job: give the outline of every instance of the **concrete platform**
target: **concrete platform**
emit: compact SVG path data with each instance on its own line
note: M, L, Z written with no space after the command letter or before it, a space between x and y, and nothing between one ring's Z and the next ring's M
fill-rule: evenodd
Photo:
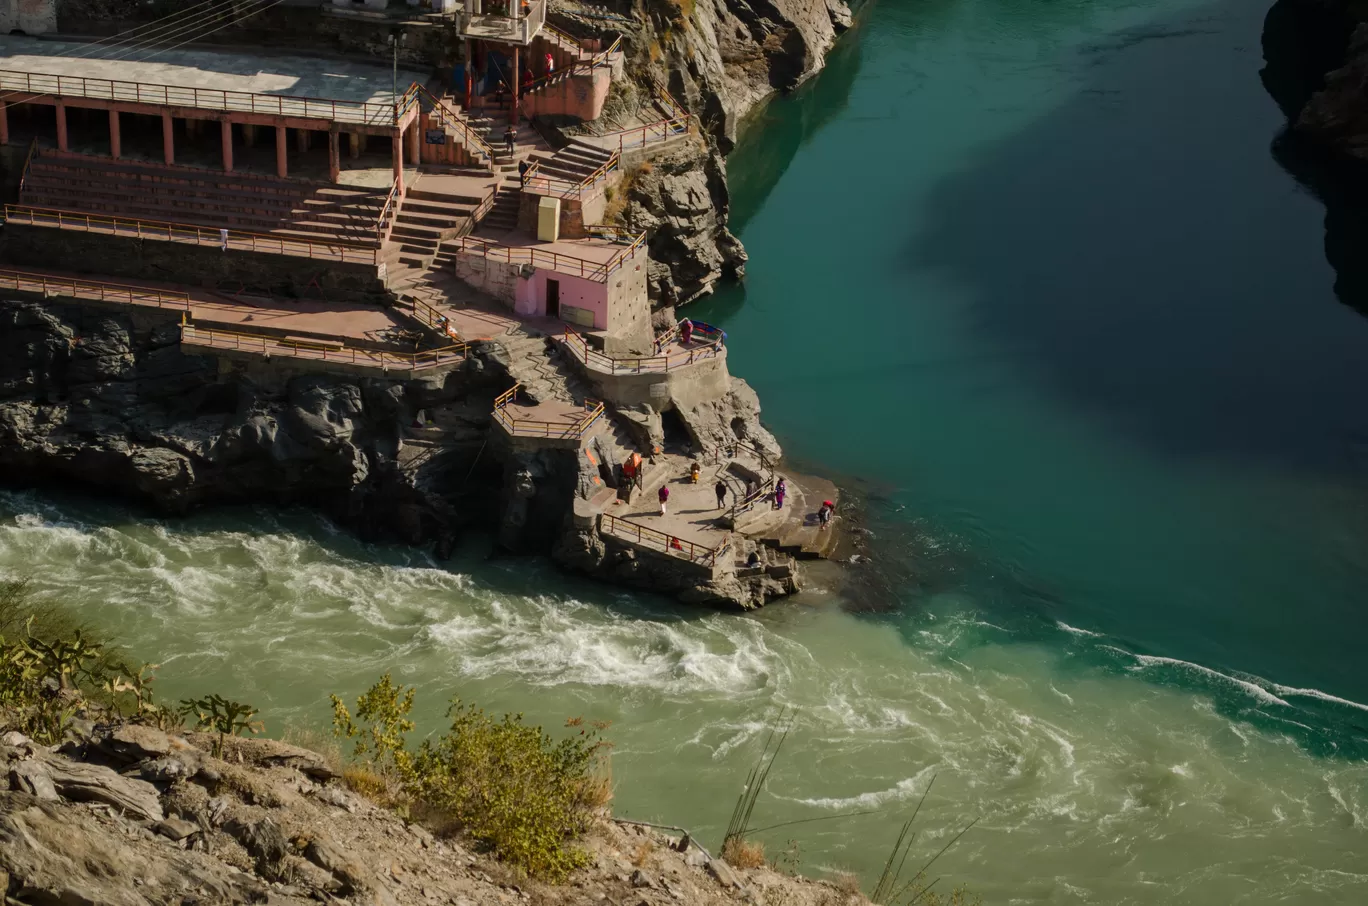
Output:
M151 51L137 52L117 60L128 48L41 40L18 36L0 36L0 72L34 73L180 87L368 103L392 102L392 73L390 67L322 58L242 52L227 53L191 48L159 50L149 59ZM400 95L413 81L426 82L426 74L402 68L397 75Z

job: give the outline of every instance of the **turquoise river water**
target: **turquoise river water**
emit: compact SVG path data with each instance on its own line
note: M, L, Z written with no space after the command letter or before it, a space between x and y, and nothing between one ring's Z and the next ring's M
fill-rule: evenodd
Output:
M694 309L730 330L731 366L759 389L769 423L801 466L837 476L867 500L871 565L816 572L813 590L751 616L699 612L566 577L540 561L488 558L488 543L473 538L446 564L404 547L365 546L309 514L234 509L164 523L107 503L32 491L0 494L0 567L74 603L161 667L167 694L220 691L260 706L271 730L325 723L328 691L354 695L385 669L418 686L422 728L435 728L450 694L554 724L571 715L611 720L619 814L686 825L715 845L768 724L787 712L795 726L755 816L768 824L874 809L873 815L795 825L762 835L773 855L795 840L805 872L852 868L871 881L901 823L933 775L916 852L929 855L972 818L980 821L937 865L944 887L966 881L990 903L1113 904L1364 903L1368 894L1368 675L1358 654L1366 628L1368 320L1336 299L1323 245L1325 209L1270 154L1283 118L1260 84L1260 5L1153 0L879 0L866 6L821 77L760 113L731 159L736 224L753 257L746 283Z

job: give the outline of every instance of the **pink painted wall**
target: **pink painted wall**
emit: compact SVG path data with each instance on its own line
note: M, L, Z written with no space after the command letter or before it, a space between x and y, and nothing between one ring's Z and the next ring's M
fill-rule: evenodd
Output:
M559 280L559 296L561 304L588 310L593 313L593 326L584 325L584 329L605 330L609 328L608 305L609 285L582 278L539 268L531 278L520 278L515 310L521 314L546 316L546 281L550 279Z
M521 109L524 116L531 117L537 115L565 115L574 117L586 122L598 119L602 114L611 82L611 69L605 66L594 69L592 73L584 72L575 74L535 90L521 99Z

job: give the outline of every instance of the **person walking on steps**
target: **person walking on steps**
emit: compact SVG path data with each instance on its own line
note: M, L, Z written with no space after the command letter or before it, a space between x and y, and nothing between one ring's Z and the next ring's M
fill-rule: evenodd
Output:
M723 508L728 490L728 486L724 480L719 479L715 486L715 492L717 500L717 508Z
M548 51L544 56L545 74L548 77L552 75L554 71L554 59L552 53Z
M786 482L784 478L780 477L777 482L774 493L775 509L782 509L787 490Z
M669 488L663 485L659 490L658 494L659 506L659 515L664 516L667 514L667 505L670 493Z
M526 159L518 162L518 168L520 188L525 188L526 182L526 175L530 166Z
M691 342L694 329L693 323L691 319L683 319L680 325L680 333L681 345L688 347Z
M516 128L513 124L509 124L506 129L504 135L506 153L511 156L515 153L515 146L517 134Z

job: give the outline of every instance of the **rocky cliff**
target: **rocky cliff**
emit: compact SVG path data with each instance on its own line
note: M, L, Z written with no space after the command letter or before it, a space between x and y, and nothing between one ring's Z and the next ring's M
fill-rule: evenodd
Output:
M77 719L67 741L55 748L40 746L14 730L0 735L0 891L6 904L86 904L90 906L209 906L252 903L292 906L318 902L375 906L539 906L613 903L634 906L765 904L792 906L852 906L869 901L831 886L761 868L743 871L714 858L686 836L600 818L583 843L593 862L560 887L520 878L503 865L474 851L457 834L405 820L346 789L340 764L315 752L274 741L227 738L221 758L213 756L207 734L176 735L134 724L102 725Z
M581 35L623 35L630 83L625 104L632 105L631 95L649 97L652 84L662 86L698 118L704 136L699 143L676 148L645 172L633 170L622 220L632 228L646 230L651 235L651 257L657 264L651 290L660 305L686 301L711 291L719 280L741 276L746 258L742 245L727 227L729 203L724 156L734 145L743 120L755 107L776 92L790 90L821 69L827 51L851 21L851 12L843 0L634 0L630 16L619 16L614 8L581 0L562 0L552 6L556 18Z
M166 513L182 513L203 504L261 501L307 504L368 536L393 535L415 543L450 531L460 517L421 489L416 474L399 466L400 429L418 409L479 392L481 374L469 370L434 382L403 382L303 374L264 381L260 374L220 374L218 361L181 352L177 325L164 321L138 324L128 315L26 303L0 303L0 467L11 481L71 483L135 499ZM465 439L477 448L485 435L478 425Z

